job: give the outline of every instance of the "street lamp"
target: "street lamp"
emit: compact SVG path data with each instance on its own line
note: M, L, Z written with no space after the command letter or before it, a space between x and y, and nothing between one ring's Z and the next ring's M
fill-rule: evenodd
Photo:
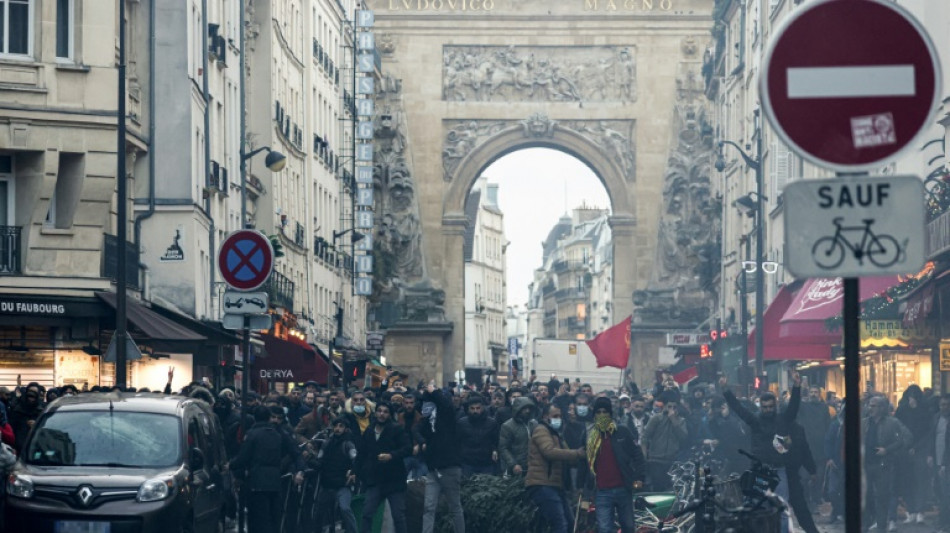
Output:
M719 151L715 166L717 171L724 172L726 165L723 155L723 145L730 145L737 150L747 166L755 172L756 187L754 200L749 194L734 201L737 207L748 208L747 214L754 210L756 217L756 246L755 261L757 270L761 270L765 261L764 252L764 209L762 155L762 136L760 110L754 110L755 128L753 134L756 144L755 157L748 155L744 149L733 141L723 140L718 143ZM756 289L755 308L755 369L757 377L762 375L764 366L764 333L763 328L764 304L764 277L757 271L755 282ZM748 355L746 349L742 367L748 368ZM746 149L752 148L746 144Z
M339 297L334 315L334 319L336 328L334 336L330 340L329 345L327 379L327 387L330 388L332 384L333 372L333 355L337 343L337 339L342 339L343 333L344 306L343 297L343 279L338 266L335 271L341 279ZM332 245L335 250L337 241L348 233L351 233L350 243L360 242L366 235L352 228L341 231L333 231L332 236ZM345 371L342 380L344 387L346 386L347 378Z

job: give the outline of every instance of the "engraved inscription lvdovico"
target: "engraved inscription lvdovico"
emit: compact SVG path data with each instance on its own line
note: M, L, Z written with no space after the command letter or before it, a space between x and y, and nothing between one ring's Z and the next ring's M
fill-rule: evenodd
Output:
M388 0L388 11L435 11L468 12L494 11L496 7L496 0ZM671 11L673 7L673 0L575 0L582 4L584 11Z

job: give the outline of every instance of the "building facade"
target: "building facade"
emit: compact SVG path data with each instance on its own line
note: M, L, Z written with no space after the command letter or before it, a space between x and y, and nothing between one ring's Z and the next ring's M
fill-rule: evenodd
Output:
M504 230L504 215L498 206L498 184L488 184L487 178L483 177L477 181L466 202L466 215L469 221L465 244L465 322L465 361L466 381L479 382L488 370L504 375L508 373L506 317L507 296L505 283L507 242Z

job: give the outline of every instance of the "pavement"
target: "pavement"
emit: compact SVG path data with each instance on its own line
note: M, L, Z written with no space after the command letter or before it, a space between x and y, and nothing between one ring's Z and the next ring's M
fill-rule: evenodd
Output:
M902 510L898 510L899 518L895 521L896 533L934 533L938 530L935 525L937 515L936 511L925 513L925 523L919 523L905 524L904 520L906 516ZM826 523L830 509L830 504L823 504L816 509L814 514L816 525L821 533L845 533L845 525L844 521L839 519L836 523L832 524ZM886 529L882 530L874 529L869 533L886 533ZM801 530L795 522L796 533L801 533Z

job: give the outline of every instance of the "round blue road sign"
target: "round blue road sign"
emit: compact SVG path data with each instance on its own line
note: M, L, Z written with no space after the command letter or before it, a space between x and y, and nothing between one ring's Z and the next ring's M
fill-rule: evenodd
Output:
M231 233L222 243L218 256L218 264L222 277L226 283L236 290L250 291L256 289L265 283L271 274L273 267L273 250L269 240L264 234L253 230L240 230Z

